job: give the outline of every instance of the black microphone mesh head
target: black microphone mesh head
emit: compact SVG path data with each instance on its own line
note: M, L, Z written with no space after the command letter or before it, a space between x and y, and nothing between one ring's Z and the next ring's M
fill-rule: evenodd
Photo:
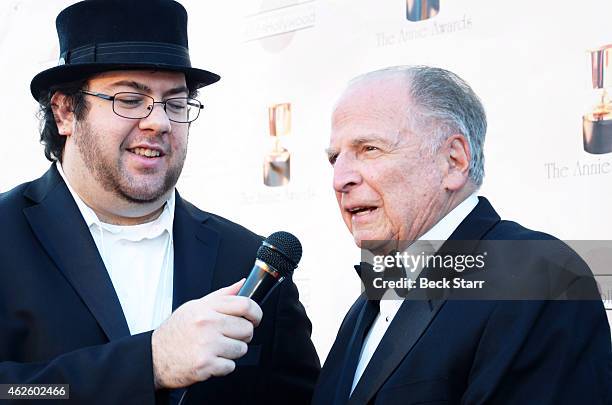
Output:
M272 234L264 241L277 249L291 261L296 267L300 260L302 255L302 246L299 240L292 234L284 231L280 231Z
M265 240L258 250L257 254L257 258L267 263L286 276L290 275L297 265L302 255L302 246L298 239L293 235L287 232L281 231L272 234Z

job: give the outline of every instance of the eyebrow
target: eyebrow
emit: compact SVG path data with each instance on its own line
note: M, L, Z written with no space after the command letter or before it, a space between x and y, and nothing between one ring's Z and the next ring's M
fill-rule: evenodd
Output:
M129 87L138 91L149 93L153 93L152 89L148 86L140 82L128 80L122 80L117 82L111 83L111 86L122 86ZM164 98L168 96L183 93L189 93L189 89L185 86L179 86L174 88L170 89L163 93Z
M378 134L373 133L367 135L358 137L354 139L350 143L352 147L359 146L367 143L374 142L379 142L385 145L390 146L396 144L396 141L392 142L389 142L389 138Z
M390 143L388 137L384 137L378 134L373 133L367 135L358 137L350 141L350 146L353 148L375 141L380 142L387 146L391 147L397 144L400 141L398 140ZM325 151L329 159L339 153L338 149L330 146L331 147L326 148Z
M333 156L338 154L338 152L336 148L329 147L325 149L325 152L327 156L328 160L332 160L331 159Z

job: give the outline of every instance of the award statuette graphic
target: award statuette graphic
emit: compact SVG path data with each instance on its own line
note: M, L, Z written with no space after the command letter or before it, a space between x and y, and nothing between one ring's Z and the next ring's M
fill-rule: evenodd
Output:
M592 82L595 98L595 106L583 116L583 145L586 152L593 154L602 154L612 152L612 100L610 96L610 91L612 88L612 43L590 51L592 75Z
M407 20L415 22L425 20L436 16L439 12L440 4L439 6L440 0L406 0L406 16Z
M290 179L290 153L280 144L280 136L284 136L289 134L291 130L291 103L274 104L268 108L269 118L269 127L270 135L273 140L273 147L271 151L267 153L264 159L263 177L264 185L272 187L282 186L289 183Z

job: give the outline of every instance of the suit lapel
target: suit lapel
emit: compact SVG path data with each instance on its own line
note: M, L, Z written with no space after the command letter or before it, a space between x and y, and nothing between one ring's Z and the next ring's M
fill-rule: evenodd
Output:
M444 304L445 300L434 300L412 299L408 298L404 301L377 348L349 399L348 404L364 404L371 400L384 383L408 354L427 329ZM479 203L461 223L439 250L441 252L452 251L457 247L452 241L477 241L482 239L490 229L494 227L501 219L485 197L479 197ZM469 248L473 243L468 242L468 244L460 243L462 249ZM428 274L428 269L424 269L422 275Z
M130 334L120 303L94 241L73 198L54 165L53 165L43 177L31 184L24 195L39 204L24 209L24 213L41 245L75 290L99 324L109 340L114 340Z
M367 332L376 318L379 312L379 301L367 301L361 307L352 335L348 343L344 359L342 362L343 366L340 375L338 385L336 389L334 404L344 404L349 397L364 340Z
M488 200L484 197L478 197L479 201L477 205L460 224L450 236L449 241L455 240L460 241L476 241L484 239L485 235L496 225L500 222L501 219Z
M173 309L190 300L197 299L209 293L212 287L212 278L216 262L217 253L220 238L218 232L205 224L210 215L198 210L179 196L177 191L176 198L176 204L173 229L174 249Z
M404 300L396 316L393 320L367 366L349 399L348 404L365 404L372 398L396 368L404 359L427 328L445 301Z
M349 347L349 343L354 336L358 317L367 301L362 294L356 301L349 310L342 324L339 329L337 337L333 345L328 354L316 385L312 403L313 405L330 404L335 394L342 370L346 360L347 351Z

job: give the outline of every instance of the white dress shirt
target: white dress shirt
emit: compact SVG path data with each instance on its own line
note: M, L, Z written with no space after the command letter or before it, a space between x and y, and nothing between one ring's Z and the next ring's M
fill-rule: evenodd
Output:
M352 393L379 344L403 302L401 298L397 297L394 290L388 290L380 301L380 311L368 333L364 340L359 360L354 377L351 392ZM473 194L462 202L444 217L422 236L416 241L446 241L459 225L475 207L478 203L477 195ZM386 299L391 295L395 295L395 299ZM415 278L418 274L411 274L411 278Z
M114 225L101 222L94 211L84 202L72 188L62 169L61 164L57 161L57 169L64 180L78 207L87 225L106 268L118 297L129 328L132 335L155 329L170 316L172 309L173 275L174 252L173 247L173 225L175 201L175 192L173 191L159 217L148 223L129 226Z

